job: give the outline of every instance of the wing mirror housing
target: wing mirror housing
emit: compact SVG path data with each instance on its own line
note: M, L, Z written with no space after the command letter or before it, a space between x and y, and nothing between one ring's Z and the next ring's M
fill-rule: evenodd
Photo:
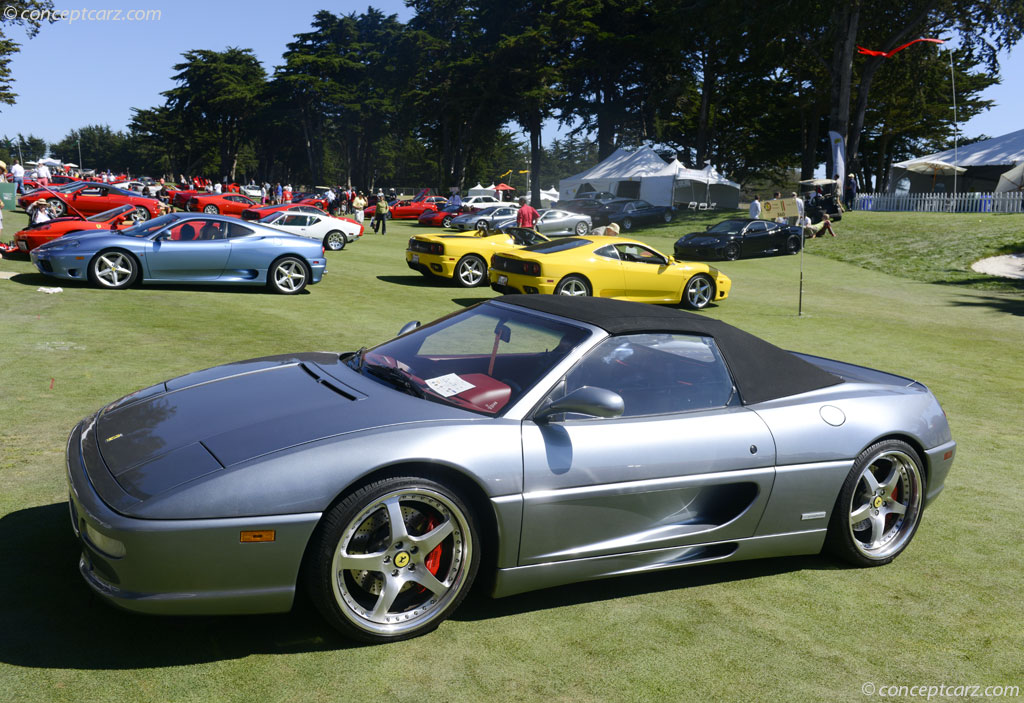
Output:
M546 423L551 416L569 412L596 417L611 418L620 416L624 411L624 401L619 394L609 390L597 387L583 386L563 397L542 406L534 415L534 421L540 423Z
M416 329L421 326L420 321L411 321L404 324L399 331L397 336L401 336Z

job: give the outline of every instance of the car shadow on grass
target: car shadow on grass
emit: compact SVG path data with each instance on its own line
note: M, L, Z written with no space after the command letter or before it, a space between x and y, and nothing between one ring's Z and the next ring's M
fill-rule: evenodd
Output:
M136 283L130 288L143 290L174 291L199 293L204 292L229 293L247 295L260 294L258 295L270 294L265 284L247 285L159 284L146 284ZM96 288L92 284L82 281L56 279L37 273L23 273L11 277L10 281L29 286L36 286L59 287L69 289L87 289ZM308 295L312 292L308 287L295 295Z
M848 567L824 555L814 555L717 564L699 565L692 568L681 568L559 586L497 599L490 598L483 588L476 588L464 604L450 617L454 620L476 621L601 601L607 601L659 592L678 591L684 596L687 589L728 582L735 582L806 570L834 570Z
M419 274L413 274L409 275L380 275L375 278L383 282L413 287L447 287L453 285L450 281L446 281L433 276L426 276Z
M92 593L77 570L80 548L71 531L67 502L19 510L0 518L0 575L0 663L37 668L114 670L174 666L247 657L255 653L289 653L345 649L357 646L338 635L303 597L291 613L245 616L158 617L121 611Z
M26 286L33 286L58 287L72 289L82 289L90 287L89 283L70 280L62 280L49 277L39 273L21 273L13 276L8 280Z

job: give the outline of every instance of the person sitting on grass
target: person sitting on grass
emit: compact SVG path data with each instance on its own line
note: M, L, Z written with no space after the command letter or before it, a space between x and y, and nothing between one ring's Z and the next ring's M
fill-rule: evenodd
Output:
M829 214L825 213L821 222L816 225L812 225L804 229L805 237L810 238L815 238L822 235L822 231L825 230L835 238L836 234L832 228L830 222Z

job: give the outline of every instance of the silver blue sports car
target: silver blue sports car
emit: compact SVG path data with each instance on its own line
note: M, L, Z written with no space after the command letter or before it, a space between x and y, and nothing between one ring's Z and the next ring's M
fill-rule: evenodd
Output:
M889 563L910 544L926 506L940 493L957 449L942 409L927 387L909 379L837 361L788 352L721 322L682 311L609 299L535 295L498 297L420 327L411 322L396 339L353 353L304 353L238 362L178 377L115 401L75 427L66 446L71 522L83 548L79 570L95 592L126 609L161 614L286 612L300 583L327 620L351 638L380 643L415 636L436 628L461 602L483 567L495 597L567 583L708 563L828 551L858 566Z
M67 280L89 281L100 288L124 289L139 281L147 283L189 283L251 285L265 285L275 293L298 294L308 285L319 282L326 271L326 261L322 243L259 224L225 216L197 213L172 213L117 232L103 230L65 235L31 250L32 262L41 273Z

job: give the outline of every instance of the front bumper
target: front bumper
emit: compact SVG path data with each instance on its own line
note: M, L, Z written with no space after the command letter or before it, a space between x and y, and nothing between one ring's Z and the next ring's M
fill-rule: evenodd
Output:
M77 253L75 248L60 249L55 251L36 248L30 251L31 262L37 269L41 273L63 279L87 281L87 272L89 260L87 256Z
M321 514L315 513L221 519L149 520L128 517L113 510L99 497L86 469L86 462L101 462L91 418L80 423L70 435L65 456L72 527L83 548L79 566L85 581L98 595L127 610L156 614L233 614L281 612L291 609L302 555ZM275 530L275 541L241 543L241 531L266 532ZM104 552L89 535L99 533L110 544L123 544L123 555L117 556ZM93 471L107 473L106 466L92 466Z

